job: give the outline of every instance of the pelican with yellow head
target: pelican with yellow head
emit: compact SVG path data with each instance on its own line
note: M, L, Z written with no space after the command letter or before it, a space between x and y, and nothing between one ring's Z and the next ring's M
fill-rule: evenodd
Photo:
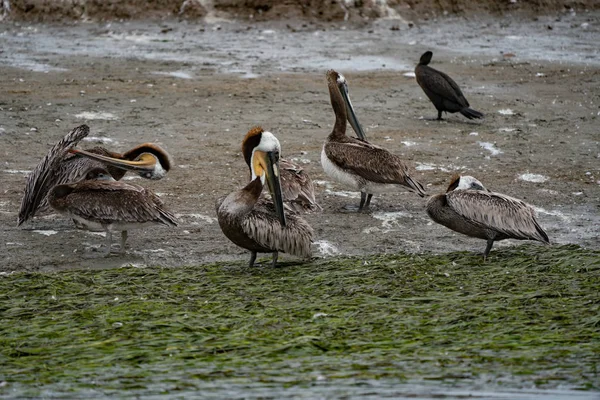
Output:
M242 143L242 151L245 159L250 161L251 181L244 187L231 193L223 199L217 201L216 208L219 224L225 236L237 245L251 252L249 266L253 266L258 253L273 253L273 266L276 266L279 251L305 258L310 257L313 230L301 216L290 208L285 208L282 196L279 167L280 143L273 134L256 126L247 133ZM262 195L265 183L271 195L271 199Z

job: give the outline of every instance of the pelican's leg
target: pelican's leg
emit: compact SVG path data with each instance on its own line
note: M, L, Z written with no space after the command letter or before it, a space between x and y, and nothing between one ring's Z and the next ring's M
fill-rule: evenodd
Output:
M121 232L121 247L120 252L123 253L125 252L125 247L126 241L128 237L128 231L125 230Z
M373 196L373 194L369 193L367 196L366 202L365 204L365 208L369 208L371 200Z
M112 233L110 230L106 230L106 249L105 256L109 257L111 250L112 237Z
M361 192L361 199L359 207L359 211L363 210L364 209L368 209L370 204L371 199L373 195L372 194L368 194L365 192Z
M438 115L437 120L441 120L443 119L442 116L442 111L438 110Z
M363 208L365 204L367 196L367 193L361 191L361 198L359 207L359 211L361 211Z
M491 250L493 245L494 241L493 239L488 239L487 241L487 245L485 250L483 254L484 260L485 261Z
M252 251L251 253L251 257L249 262L249 266L250 268L254 266L254 262L255 262L257 256L257 252L256 251Z
M272 263L273 267L277 267L278 253L276 250L273 254Z

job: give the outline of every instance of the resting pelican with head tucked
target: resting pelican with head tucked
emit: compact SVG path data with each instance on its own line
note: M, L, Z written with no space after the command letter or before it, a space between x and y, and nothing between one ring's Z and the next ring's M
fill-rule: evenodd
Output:
M278 140L272 133L265 131L258 126L249 131L243 141L242 150L245 158L250 159L251 181L243 188L231 193L223 199L217 200L216 208L219 224L224 234L235 244L250 251L251 255L249 266L253 266L258 252L273 253L273 266L276 266L279 251L305 258L310 257L311 253L310 245L312 240L313 230L301 216L292 210L284 210L284 206L279 177L279 162L280 145ZM266 182L272 197L272 201L261 197L262 190Z
M427 213L434 221L455 231L469 236L487 240L487 246L483 254L484 260L488 255L495 241L507 239L534 240L549 244L549 240L547 235L537 222L534 209L523 201L503 194L489 191L476 179L470 176L463 176L455 175L445 193L432 196L427 203Z
M365 136L355 114L348 95L347 83L344 76L330 69L327 73L328 86L332 105L336 118L333 130L325 142L321 155L321 162L325 173L335 180L351 188L361 192L361 200L359 209L368 208L374 192L382 192L403 187L415 192L422 197L426 194L423 186L409 175L409 167L402 159L383 148L366 142ZM347 118L359 138L346 136L346 122Z
M116 181L104 168L94 168L87 173L85 179L75 183L55 185L48 194L48 201L51 207L60 213L68 216L90 230L102 230L106 232L107 244L106 255L110 254L113 231L121 232L121 250L123 254L129 230L146 226L150 224L161 224L169 226L177 226L176 218L172 213L165 209L161 200L153 192L138 185Z
M113 178L117 180L121 179L128 170L134 171L142 177L149 179L161 179L171 167L172 163L167 152L157 145L150 143L144 143L122 154L111 152L101 147L95 147L86 151L72 148L89 134L89 127L85 124L74 129L55 145L51 149L28 177L19 213L18 221L19 225L31 218L39 211L47 208L47 194L54 185L77 182L85 178L88 172L95 168L105 168Z

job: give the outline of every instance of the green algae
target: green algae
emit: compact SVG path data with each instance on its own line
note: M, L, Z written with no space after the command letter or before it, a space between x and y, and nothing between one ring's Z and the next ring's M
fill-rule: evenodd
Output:
M93 387L106 393L167 393L204 388L207 383L224 382L288 386L308 384L316 380L389 379L401 382L424 380L454 384L462 382L485 382L508 387L600 389L600 252L572 246L545 247L528 245L494 251L485 263L480 256L467 253L436 255L395 254L354 258L334 258L299 264L286 261L275 269L267 262L249 270L244 263L166 268L124 268L98 271L78 270L47 273L14 273L0 278L0 383L0 395L17 386L23 395L37 396L49 387L56 393L83 393Z

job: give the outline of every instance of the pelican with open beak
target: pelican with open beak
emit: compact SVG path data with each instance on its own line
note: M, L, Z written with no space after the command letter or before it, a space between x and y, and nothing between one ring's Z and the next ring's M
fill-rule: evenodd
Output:
M421 197L425 196L425 191L421 183L411 177L410 167L402 159L383 148L367 142L366 137L359 123L349 98L347 82L344 76L331 69L327 74L327 78L331 102L336 118L334 128L324 144L321 155L321 162L325 173L338 182L350 188L361 192L361 199L359 211L369 206L373 193L382 192L404 188L417 193ZM357 134L358 139L346 135L346 123L347 119Z
M223 199L217 200L216 208L219 224L224 234L235 244L251 252L249 267L253 266L258 253L273 253L273 266L276 266L279 251L308 259L311 254L312 229L300 215L292 210L284 208L280 181L279 164L280 144L275 135L256 126L247 133L242 145L244 157L250 159L251 181L243 188L231 193ZM265 183L267 184L272 200L261 196Z

